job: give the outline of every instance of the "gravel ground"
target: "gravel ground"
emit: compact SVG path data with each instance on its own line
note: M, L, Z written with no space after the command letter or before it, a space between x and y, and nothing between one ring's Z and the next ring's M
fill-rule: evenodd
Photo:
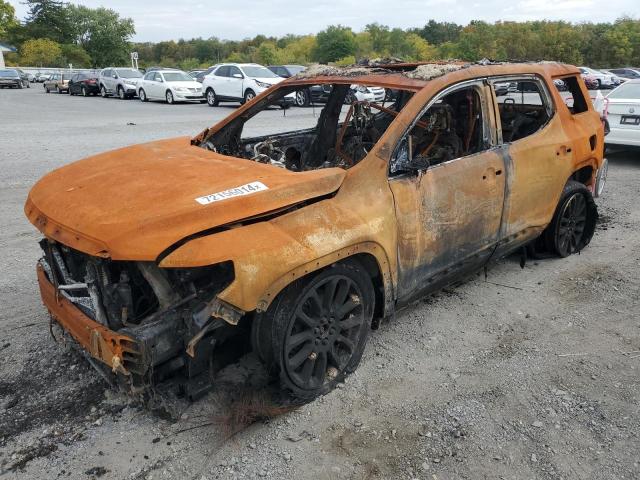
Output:
M285 478L307 479L494 479L640 479L640 322L638 316L640 249L640 156L637 151L610 152L609 180L604 197L598 201L601 218L592 244L580 254L563 260L529 261L522 270L517 259L506 259L489 271L488 280L480 275L407 308L371 335L359 370L332 393L308 405L240 429L232 419L239 405L260 404L260 395L248 396L222 382L210 396L184 409L177 421L169 421L109 388L70 344L56 344L51 338L35 280L38 232L25 220L22 209L29 188L45 171L107 149L171 136L195 134L230 112L232 107L209 108L203 105L142 104L138 101L46 95L41 87L28 90L0 91L0 220L0 304L0 474L3 478L140 479ZM290 109L286 116L312 121L312 110ZM267 114L264 129L283 115L275 110ZM234 388L244 385L236 371Z

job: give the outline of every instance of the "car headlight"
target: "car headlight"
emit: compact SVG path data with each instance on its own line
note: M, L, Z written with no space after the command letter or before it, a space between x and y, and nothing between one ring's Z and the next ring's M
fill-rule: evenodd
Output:
M365 86L360 85L356 87L356 90L361 93L368 93L368 88Z
M256 80L254 80L257 86L261 87L262 88L270 88L272 85L268 83L263 82Z
M182 87L177 87L174 89L178 92L187 92L189 91L188 88Z

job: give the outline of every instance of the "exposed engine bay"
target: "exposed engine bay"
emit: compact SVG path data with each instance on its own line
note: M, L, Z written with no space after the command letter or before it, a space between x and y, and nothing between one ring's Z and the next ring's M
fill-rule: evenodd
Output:
M296 172L331 167L350 168L363 159L382 136L395 117L414 93L406 91L398 91L393 101L386 104L365 100L346 101L351 85L334 85L326 103L320 113L315 127L299 130L254 137L242 137L244 125L256 114L269 107L269 104L258 105L245 115L234 120L203 142L201 146L225 155L243 158L280 167Z

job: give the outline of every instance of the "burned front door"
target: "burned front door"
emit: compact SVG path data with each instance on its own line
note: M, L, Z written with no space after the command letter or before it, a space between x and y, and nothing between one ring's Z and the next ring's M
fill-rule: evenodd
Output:
M391 164L389 184L394 196L398 233L398 299L402 302L442 285L462 271L475 269L488 259L499 235L505 195L505 166L503 158L493 146L492 126L487 116L487 88L480 82L471 82L444 92L433 102L403 139Z

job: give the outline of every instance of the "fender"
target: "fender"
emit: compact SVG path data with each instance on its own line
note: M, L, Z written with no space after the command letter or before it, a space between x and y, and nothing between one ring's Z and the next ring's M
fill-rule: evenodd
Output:
M233 261L235 278L233 282L218 295L218 299L245 312L256 310L264 311L281 290L296 279L350 256L363 253L372 255L376 260L383 281L385 314L390 313L393 307L395 277L385 247L373 239L370 224L364 224L346 210L324 201L272 220L241 226L192 240L176 249L159 263L161 268L186 268L204 266L226 261Z

